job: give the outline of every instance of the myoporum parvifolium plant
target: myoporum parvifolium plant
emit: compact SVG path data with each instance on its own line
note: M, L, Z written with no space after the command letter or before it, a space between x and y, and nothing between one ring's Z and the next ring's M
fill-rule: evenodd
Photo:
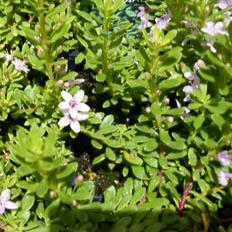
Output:
M1 0L0 5L0 200L0 231L15 232L57 232L61 231L90 232L115 231L136 232L199 231L210 232L228 232L232 230L232 80L232 1L228 0L133 0L64 0Z

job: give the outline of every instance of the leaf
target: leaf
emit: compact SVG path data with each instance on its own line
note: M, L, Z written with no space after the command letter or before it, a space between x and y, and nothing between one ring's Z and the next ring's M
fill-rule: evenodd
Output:
M76 172L78 166L77 162L72 162L70 163L65 167L61 169L63 170L61 171L57 174L57 179L60 179L65 178Z
M185 80L182 76L182 75L177 74L175 75L174 75L167 79L163 80L159 83L159 86L160 90L174 89L175 88L181 85L185 82Z
M130 153L126 151L123 152L125 160L131 164L136 165L141 165L143 164L143 160L135 154L131 152L132 153Z
M183 139L180 137L178 138L181 138L176 141L172 141L170 136L169 136L168 132L162 129L160 131L160 137L161 141L169 147L175 150L182 150L186 149L186 146Z
M162 46L164 46L168 44L173 41L173 40L176 36L177 34L177 30L172 30L168 31L168 32L165 36L162 42Z
M162 63L160 68L159 71L159 72L163 72L170 68L179 62L182 56L182 52L181 54L182 48L180 47L176 47L166 53L160 57Z
M75 193L75 196L78 201L90 201L92 198L94 194L95 187L93 182L91 181L87 181L85 182L79 187Z
M151 112L155 115L157 115L158 113L158 116L161 112L161 104L158 102L153 102L151 106Z
M158 168L158 160L156 158L152 157L143 157L144 162L148 164L150 166L156 168Z
M36 196L32 195L27 194L26 196L25 194L21 202L21 209L22 211L26 211L30 210L33 206L35 201L35 197Z
M94 165L98 164L102 162L106 159L106 155L104 154L102 154L98 156L93 159L92 164Z
M197 130L201 127L205 120L205 116L202 112L202 114L198 115L195 119L193 123L194 128Z
M179 182L177 177L175 176L177 175L174 175L172 170L165 170L164 173L167 177L174 185L174 186L178 185Z
M217 114L212 114L211 117L212 120L221 130L223 126L226 122L225 120L221 115Z
M148 180L148 178L144 167L142 166L136 166L132 165L131 167L132 171L136 178L143 180Z
M220 60L216 57L214 55L209 49L207 52L207 55L210 61L217 66L223 68L225 68L225 64Z
M197 182L200 188L203 195L207 195L211 188L209 184L204 180L203 179L199 179L198 182Z
M202 78L212 83L215 83L216 79L215 78L215 74L210 71L210 70L205 69L202 69L198 70L198 72Z
M197 164L197 156L194 149L193 148L189 148L188 153L188 159L189 159L188 163L192 166L196 166Z
M166 159L171 160L181 159L182 158L186 156L187 155L187 151L183 151L181 152L172 152L167 155L166 154Z
M144 144L144 148L143 146L144 151L149 152L154 151L158 146L158 144L155 139L149 139L149 141L148 141Z
M48 183L47 183L46 179L42 179L40 183L39 181L36 191L36 195L41 198L43 198L47 193L49 189Z
M100 150L103 148L103 145L96 140L92 139L91 141L91 145L97 149Z
M112 161L115 161L116 159L117 158L115 153L111 148L107 147L105 153L107 158Z
M48 206L45 210L46 219L47 218L51 218L55 217L56 214L58 214L58 208L60 204L60 199L58 198L54 200L48 205Z

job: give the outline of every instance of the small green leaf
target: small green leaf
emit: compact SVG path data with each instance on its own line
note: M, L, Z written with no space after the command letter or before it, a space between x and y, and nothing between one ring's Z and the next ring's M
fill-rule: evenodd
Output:
M52 218L56 215L58 214L58 208L60 204L60 199L58 198L54 200L48 205L48 206L45 210L46 219L47 218Z
M148 178L144 167L142 166L136 166L132 165L131 167L132 171L136 178L143 180L148 180Z
M207 52L207 55L210 61L217 66L223 68L225 68L225 64L216 57L214 55L212 52L211 53L209 49Z
M226 122L225 120L221 115L217 114L212 114L211 117L212 120L221 130L223 126Z
M94 191L95 187L93 182L91 181L86 181L88 182L84 182L77 190L75 194L76 199L79 201L90 201L92 198L94 194Z
M158 144L155 139L149 139L149 141L144 144L144 151L149 152L154 151L158 146Z
M153 102L151 106L151 112L155 115L156 115L161 113L161 104L157 102Z
M93 139L91 141L92 146L99 150L101 150L103 147L103 145L97 141Z
M188 163L192 166L196 166L197 164L197 155L195 154L195 150L193 148L189 148L188 153L188 159L189 159Z
M167 79L163 80L159 83L159 88L162 90L173 89L181 85L185 82L185 80L182 76L182 75L177 74L175 75L174 75Z
M102 154L98 156L93 159L92 164L94 165L98 164L102 162L106 159L106 155L104 154Z
M70 163L65 167L62 169L62 171L57 174L57 179L60 179L65 178L76 172L78 164L76 163L78 162L73 162L71 163Z
M48 183L47 183L46 179L42 179L42 180L38 185L36 191L36 195L41 198L43 198L47 193L49 189Z
M197 130L201 127L205 120L205 116L202 112L202 114L198 115L195 119L193 123L194 128Z
M187 155L187 151L183 151L181 152L172 152L167 155L166 154L166 159L171 160L181 159L182 158L186 156Z
M106 157L110 160L113 161L117 160L115 159L117 158L115 153L111 148L107 147L105 153L106 153Z
M143 160L137 156L138 155L132 153L132 152L130 153L126 151L124 151L124 154L123 152L125 160L130 163L136 165L141 165L143 164Z
M21 202L21 209L22 211L26 211L30 210L33 206L35 201L35 197L36 196L32 195L27 194L26 196L25 194Z

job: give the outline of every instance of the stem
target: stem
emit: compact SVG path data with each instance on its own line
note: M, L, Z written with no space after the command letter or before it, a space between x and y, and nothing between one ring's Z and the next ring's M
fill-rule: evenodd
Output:
M183 216L184 211L187 198L189 194L193 184L193 181L190 179L186 184L185 188L184 188L180 202L179 201L178 214L181 216Z

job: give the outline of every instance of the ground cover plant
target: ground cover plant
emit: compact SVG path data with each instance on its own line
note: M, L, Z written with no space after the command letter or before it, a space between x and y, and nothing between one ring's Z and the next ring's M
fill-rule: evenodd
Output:
M232 93L232 1L228 0L82 0L0 0L0 160L0 231L54 232L59 231L96 232L105 231L149 232L170 231L217 231L221 232L232 231L232 160Z

